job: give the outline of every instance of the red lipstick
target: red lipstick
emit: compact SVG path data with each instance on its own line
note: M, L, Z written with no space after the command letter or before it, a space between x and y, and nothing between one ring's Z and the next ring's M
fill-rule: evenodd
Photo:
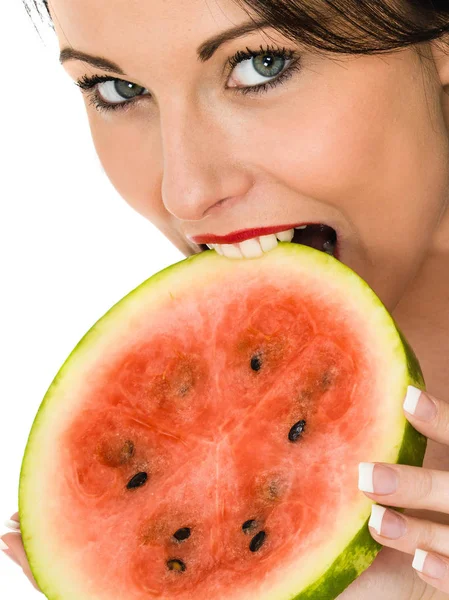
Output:
M220 236L211 234L206 234L192 237L187 236L189 240L197 244L226 244L239 243L252 238L272 234L291 229L302 227L306 225L310 225L312 223L300 223L292 225L290 224L261 228L240 230L224 236Z

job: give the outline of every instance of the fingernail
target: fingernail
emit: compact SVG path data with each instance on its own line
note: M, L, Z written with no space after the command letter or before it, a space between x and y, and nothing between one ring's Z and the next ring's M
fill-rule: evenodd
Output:
M0 550L5 551L5 550L9 550L9 548L5 542L0 538Z
M358 486L360 491L379 494L390 494L396 492L398 485L398 477L396 472L392 469L383 465L371 463L359 463L359 479Z
M4 525L8 528L16 531L20 530L20 523L14 520L9 519L4 522Z
M373 503L371 510L371 516L368 525L373 528L374 528L377 534L392 539L396 539L406 534L406 521L399 513L389 510L382 506Z
M445 577L447 570L447 564L442 560L436 556L420 549L416 549L412 565L414 569L430 577L437 579L442 579Z
M428 395L417 388L413 386L408 386L406 397L403 404L404 410L410 414L424 421L430 421L436 416L437 408L434 402L430 399Z

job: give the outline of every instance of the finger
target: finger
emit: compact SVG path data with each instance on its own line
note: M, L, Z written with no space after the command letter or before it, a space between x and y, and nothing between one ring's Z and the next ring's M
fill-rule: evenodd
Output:
M449 445L449 403L438 399L426 392L420 390L410 385L403 405L405 415L412 425L416 429L429 438L443 444Z
M369 525L370 532L373 538L381 544L409 554L414 555L413 565L422 579L441 590L449 592L449 571L441 568L449 565L449 526L404 515L398 512L379 505L373 505ZM435 558L440 558L445 564L441 566Z
M412 565L422 580L443 592L449 592L449 561L447 557L444 557L435 553L430 553L421 549L416 549Z
M372 537L384 545L409 554L415 554L416 547L449 556L449 526L431 521L410 516L374 503L372 507L371 517L368 524Z
M406 508L426 509L449 514L449 472L402 465L379 463L359 463L359 489L375 501L382 504Z
M20 563L9 546L6 542L6 536L2 537L0 537L0 549L2 550L3 554L9 558L14 562L20 566L21 566Z
M35 588L39 591L41 591L31 571L23 545L22 538L19 533L8 533L0 538L8 547L8 550L4 550L4 553L8 555L15 562L21 566L25 574Z

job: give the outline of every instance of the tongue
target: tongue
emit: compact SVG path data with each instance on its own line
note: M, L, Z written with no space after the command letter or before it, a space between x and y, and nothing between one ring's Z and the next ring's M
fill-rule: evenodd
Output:
M310 225L303 229L295 229L294 237L293 237L292 242L309 246L318 250L326 252L330 254L334 252L337 240L336 231L332 228L321 224L319 225Z

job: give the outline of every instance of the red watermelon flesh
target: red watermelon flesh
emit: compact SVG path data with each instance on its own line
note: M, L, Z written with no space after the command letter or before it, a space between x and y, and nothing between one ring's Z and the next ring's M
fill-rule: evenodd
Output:
M407 436L413 435L403 416L399 402L413 377L410 354L387 312L365 284L333 258L308 248L280 244L279 248L254 261L232 261L209 251L170 277L170 272L130 295L128 304L91 332L91 337L68 359L66 368L53 383L53 409L41 416L47 441L41 457L41 491L45 502L27 511L47 527L49 547L43 549L44 555L62 557L61 567L74 595L49 594L49 598L145 600L151 598L186 600L203 599L309 598L307 589L321 579L321 598L335 598L338 585L325 575L337 558L355 551L351 543L366 524L371 502L357 490L358 462L388 460L395 462ZM366 538L358 552L369 565L380 547ZM50 593L58 584L35 567ZM37 563L29 539L30 564Z

